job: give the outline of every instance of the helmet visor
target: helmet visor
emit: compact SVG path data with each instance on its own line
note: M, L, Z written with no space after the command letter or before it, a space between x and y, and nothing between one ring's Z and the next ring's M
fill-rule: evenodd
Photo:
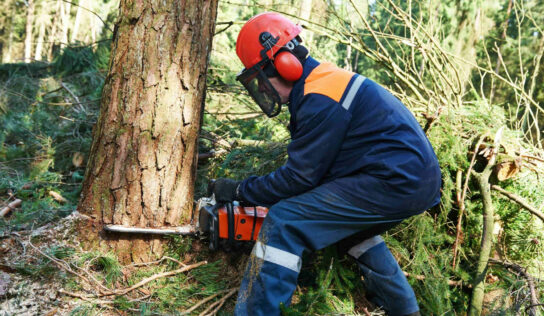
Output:
M273 117L279 114L281 110L281 99L278 93L271 84L263 70L261 69L262 65L258 64L248 69L244 69L237 75L236 79L241 82L255 102L256 102L265 114L269 117Z

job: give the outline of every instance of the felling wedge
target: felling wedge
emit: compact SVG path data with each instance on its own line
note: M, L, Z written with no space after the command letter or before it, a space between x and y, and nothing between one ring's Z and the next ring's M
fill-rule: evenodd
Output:
M205 234L209 235L211 250L217 250L222 245L229 248L240 242L247 241L254 241L258 235L263 221L268 212L267 208L259 206L242 206L236 201L231 203L221 204L216 203L215 198L213 197L199 199L196 206L191 220L191 224L175 227L154 228L130 227L119 225L105 225L103 230L118 233L147 234L162 235L192 235Z

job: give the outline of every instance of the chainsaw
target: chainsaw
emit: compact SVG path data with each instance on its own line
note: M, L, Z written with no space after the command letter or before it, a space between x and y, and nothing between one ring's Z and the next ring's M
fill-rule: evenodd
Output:
M222 247L229 249L243 241L255 241L261 228L264 219L268 212L267 208L259 206L244 206L236 201L223 204L216 203L213 197L209 198L201 198L197 203L197 213L196 228L200 233L209 235L210 242L209 246L211 250L216 250Z
M141 227L128 227L120 225L105 225L104 230L117 233L155 234L166 235L209 235L209 248L214 251L222 247L228 250L244 242L256 240L264 220L268 212L268 208L260 206L253 206L243 205L236 201L224 203L217 203L212 193L214 182L212 179L208 187L208 197L204 197L198 200L194 209L192 216L191 223L187 225L176 227L153 228Z

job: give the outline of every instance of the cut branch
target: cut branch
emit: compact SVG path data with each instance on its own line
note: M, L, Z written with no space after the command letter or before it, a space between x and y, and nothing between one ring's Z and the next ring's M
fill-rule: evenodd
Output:
M171 271L160 273L154 275L144 279L131 287L119 290L112 291L108 293L104 293L104 296L115 295L124 295L150 282L160 278L175 275L180 273L185 272L203 265L208 263L206 261L203 261L190 265Z
M230 290L224 290L216 293L201 300L194 305L190 308L181 312L182 315L191 313L191 312L195 310L199 307L218 296L219 295L228 291Z

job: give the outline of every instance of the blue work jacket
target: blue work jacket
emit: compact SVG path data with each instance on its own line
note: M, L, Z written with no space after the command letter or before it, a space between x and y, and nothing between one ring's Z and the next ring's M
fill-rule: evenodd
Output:
M304 63L303 76L294 83L289 99L291 141L287 148L288 159L285 165L267 175L250 177L241 182L238 192L243 199L254 204L270 206L283 199L300 194L319 186L323 186L360 208L384 215L401 218L420 213L438 203L440 199L441 173L436 156L424 132L410 111L395 97L380 85L365 77L336 67L329 63L320 63L309 56Z

